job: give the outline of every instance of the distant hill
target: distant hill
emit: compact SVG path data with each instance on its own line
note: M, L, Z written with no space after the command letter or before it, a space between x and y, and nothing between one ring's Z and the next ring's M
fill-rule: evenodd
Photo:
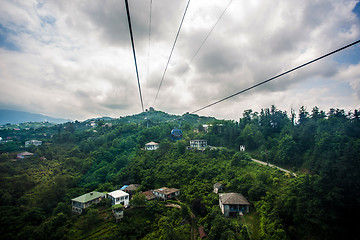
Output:
M41 122L46 121L54 123L62 123L67 122L72 120L60 118L55 118L39 114L29 113L30 112L16 111L12 110L0 109L0 124L8 124L6 123L15 124L27 122Z
M213 121L217 119L213 117L198 116L200 115L185 113L187 114L179 115L173 115L160 111L149 111L147 112L142 112L142 113L129 116L121 117L115 121L122 122L132 122L139 123L143 122L147 119L151 122L155 123L166 122L173 123L175 127L182 123L188 123L192 125L194 125L205 124Z
M103 117L93 118L85 120L84 122L97 121L111 121L115 119L115 118L104 116Z

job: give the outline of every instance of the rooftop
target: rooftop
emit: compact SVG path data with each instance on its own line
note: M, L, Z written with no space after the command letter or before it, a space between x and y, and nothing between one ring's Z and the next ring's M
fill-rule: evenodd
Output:
M153 190L155 191L166 195L169 194L174 193L178 191L179 191L181 190L174 188L170 188L164 187L159 189Z
M154 142L150 142L148 143L144 145L160 145L158 143Z
M25 152L21 152L23 153L19 153L18 155L25 156L33 156L34 154L35 153Z
M206 235L208 234L206 234L203 226L200 226L198 229L200 239L202 239L208 236Z
M236 193L221 193L223 194L219 194L220 202L221 200L222 204L237 204L246 205L250 205L250 204L247 200L242 194Z
M141 193L144 194L147 200L151 200L155 198L155 196L151 190L147 191Z
M112 208L113 209L120 209L125 207L121 204L115 204L117 205L113 205Z
M72 201L74 201L84 203L91 201L97 198L105 196L105 193L93 191L94 192L87 193L76 198L72 199Z
M224 186L222 183L217 182L217 183L214 184L214 187L217 188Z
M126 188L120 190L134 191L141 185L138 184L131 184L126 187Z
M129 194L121 190L116 190L107 194L113 197L113 198L117 198L125 196L128 196Z

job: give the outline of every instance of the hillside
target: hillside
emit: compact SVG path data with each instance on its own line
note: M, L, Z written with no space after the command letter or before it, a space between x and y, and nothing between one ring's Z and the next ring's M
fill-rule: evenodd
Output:
M47 122L58 123L62 123L70 121L69 119L57 118L55 118L43 115L20 111L1 109L0 110L0 124L8 124L6 123L15 124L29 122Z
M31 239L35 233L38 239L190 239L195 234L201 225L210 239L348 239L360 233L353 218L359 214L360 204L359 200L360 170L357 157L360 153L360 122L357 110L347 113L338 109L331 109L326 113L315 107L309 114L304 108L300 109L299 121L295 122L286 113L272 106L257 113L250 110L245 111L239 122L200 117L186 114L181 116L182 140L172 142L170 133L179 117L160 112L148 114L154 120L148 125L144 113L115 119L97 119L95 128L87 121L62 124L53 127L28 130L0 130L0 134L4 139L10 135L14 141L2 144L0 159L0 234L5 239ZM109 202L105 201L88 209L80 216L71 213L71 199L91 191L110 192L130 183L140 184L139 192L164 187L179 188L181 193L176 201L146 201L138 194L131 201L131 207L124 210L124 219L119 222L113 221ZM213 184L219 181L225 185L225 192L242 193L251 204L250 211L242 217L226 218L220 212L218 195L213 192ZM30 158L15 161L17 152L24 151L24 140L35 139L44 141L41 146L25 149L37 155ZM293 177L278 170L249 161L250 156L296 171L297 177ZM190 139L203 139L216 148L201 151L187 150ZM158 141L160 148L155 151L143 151L145 142ZM246 152L239 152L239 145L246 146ZM202 124L211 125L207 130Z
M181 126L181 124L186 123L191 125L195 125L204 124L217 120L213 117L212 117L198 116L200 115L186 113L180 116L178 115L174 115L170 114L160 111L147 111L149 112L144 112L130 116L122 117L117 122L124 123L132 122L137 123L142 123L147 122L150 124L155 124L163 122L167 122L177 127Z

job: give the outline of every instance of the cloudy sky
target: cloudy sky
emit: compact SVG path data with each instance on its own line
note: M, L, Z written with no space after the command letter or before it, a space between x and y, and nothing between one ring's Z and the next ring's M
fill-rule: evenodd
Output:
M360 39L360 2L351 0L253 0L249 1L233 0L205 43L193 60L193 56L230 1L198 0L191 1L158 97L154 106L155 97L186 5L188 0L153 0L150 41L149 30L150 0L129 0L137 59L145 108L153 105L155 109L175 114L181 114L195 110L350 43ZM82 120L93 117L106 116L116 117L135 114L142 111L140 102L124 1L114 0L83 0L69 1L47 0L0 0L0 108L27 111L51 116ZM202 115L237 120L246 109L260 110L273 105L286 112L304 106L310 111L315 105L327 112L331 107L351 110L360 108L360 43L332 56L198 113Z

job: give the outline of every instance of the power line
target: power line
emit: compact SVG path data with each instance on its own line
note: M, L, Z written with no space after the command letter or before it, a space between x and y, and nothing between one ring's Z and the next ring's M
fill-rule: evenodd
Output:
M225 13L232 2L234 0L230 0L230 1L226 7L223 11L222 13L209 32L208 33L198 49L197 50L191 59L187 67L183 72L181 75L182 76L188 69L190 65L200 50L203 46L205 42L206 42L210 35L213 31L216 26L219 22Z
M191 112L191 114L193 114L200 111L210 107L214 105L229 99L238 95L245 92L262 85L287 74L294 71L306 66L317 61L336 53L350 47L359 43L360 41L360 40L358 40L354 42L338 49L324 55L308 62L292 69L275 76L271 78L254 85L243 90L233 94L229 96L217 101Z
M141 88L139 78L138 68L137 65L135 49L134 43L132 30L131 23L129 8L128 4L128 0L125 0L126 10L127 11L128 23L130 34L132 47L134 59L136 71L138 85L140 98L141 102L142 110L144 112L143 100L141 92Z
M184 19L190 2L190 0L188 0L183 16L177 33L176 36L176 37L171 50L170 55L167 62L164 72L162 76L162 77L158 90L153 103L153 106L155 106L155 103L157 99L160 89L162 85L163 80L167 70L171 57L179 35Z

